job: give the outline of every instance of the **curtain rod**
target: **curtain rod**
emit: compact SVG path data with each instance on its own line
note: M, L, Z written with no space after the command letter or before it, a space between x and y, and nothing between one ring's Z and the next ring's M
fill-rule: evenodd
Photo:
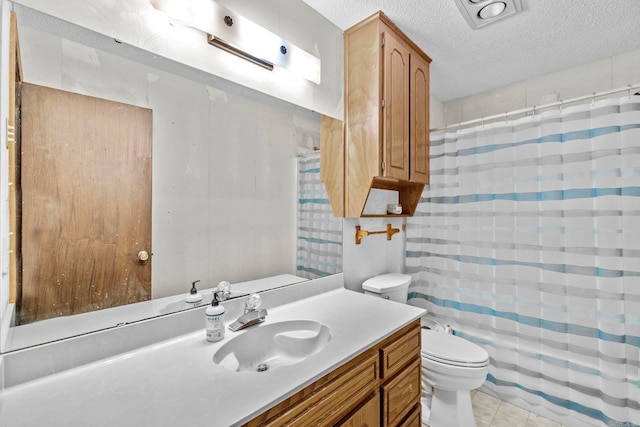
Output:
M562 100L546 104L539 106L535 106L498 114L449 125L443 127L430 129L430 132L447 130L453 128L458 128L469 125L502 118L506 119L508 117L513 115L524 114L531 112L535 113L535 111L559 106L570 103L591 99L595 100L595 98L608 95L614 94L619 92L628 91L630 96L632 91L640 88L640 84L630 85L616 89L595 93L574 98L567 100Z

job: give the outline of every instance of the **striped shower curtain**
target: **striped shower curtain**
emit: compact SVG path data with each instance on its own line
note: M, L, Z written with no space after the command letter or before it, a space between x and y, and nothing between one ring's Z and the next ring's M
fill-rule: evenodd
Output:
M296 250L297 268L297 275L306 278L311 279L342 272L342 219L333 217L324 184L320 180L320 157L318 151L301 155L297 158L298 184L297 225L297 246Z
M408 220L406 271L413 276L409 303L427 308L436 317L453 324L456 334L484 347L492 358L484 391L516 405L569 426L635 426L640 424L640 381L639 374L640 318L640 96L628 96L454 132L434 132L431 136L431 184L425 190L415 216Z

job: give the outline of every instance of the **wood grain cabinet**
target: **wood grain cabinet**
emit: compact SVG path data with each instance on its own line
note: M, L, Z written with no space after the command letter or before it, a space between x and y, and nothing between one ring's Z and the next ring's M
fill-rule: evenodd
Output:
M380 397L378 392L376 392L368 398L361 406L356 409L343 420L336 424L336 426L343 427L369 427L380 426Z
M432 60L390 20L382 12L378 12L344 32L345 54L345 102L343 159L328 153L337 162L344 161L343 195L328 189L329 199L343 199L343 212L336 212L333 201L334 216L355 217L368 216L363 214L370 190L374 188L398 191L404 215L413 215L425 184L429 183L429 64ZM332 139L326 143L329 152L340 151L338 140ZM325 184L336 187L333 181L329 180ZM324 166L333 163L325 159Z
M378 344L373 346L351 360L304 389L250 421L246 426L296 426L389 427L393 426L420 427L421 408L420 403L421 388L420 323L418 319Z

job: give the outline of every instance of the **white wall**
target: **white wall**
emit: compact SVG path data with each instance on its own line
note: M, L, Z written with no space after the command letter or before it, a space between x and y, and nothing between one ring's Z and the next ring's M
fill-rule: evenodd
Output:
M367 279L376 275L393 272L404 273L405 262L406 232L402 229L407 220L403 218L344 218L343 223L343 272L345 288L357 291L362 291L362 283ZM400 232L393 235L391 240L387 240L386 234L379 234L364 237L360 244L356 245L355 240L356 226L360 225L362 230L371 231L379 231L386 230L387 224L391 224L392 228L399 228Z
M594 62L541 76L485 92L448 102L443 104L444 124L448 125L526 108L532 107L600 92L617 89L629 85L640 84L640 50L626 53ZM623 96L627 93L623 92L616 96Z
M444 126L444 106L442 102L438 99L431 95L430 100L430 128L438 128Z

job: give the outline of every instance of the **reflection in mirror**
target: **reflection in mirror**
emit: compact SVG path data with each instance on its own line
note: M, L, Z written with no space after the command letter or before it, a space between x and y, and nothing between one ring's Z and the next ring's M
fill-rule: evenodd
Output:
M150 179L151 217L142 210L129 212L133 224L150 219L148 242L128 250L135 263L148 263L151 269L148 296L128 305L112 304L100 289L121 284L99 282L110 274L84 275L81 281L70 284L85 291L91 304L75 312L69 310L72 301L46 302L61 285L55 277L39 278L33 283L19 283L13 327L9 329L2 352L14 350L189 308L185 300L193 281L198 280L203 304L210 302L212 289L223 279L231 282L232 297L341 272L342 222L333 218L319 176L320 119L319 115L102 36L22 7L17 7L23 79L27 83L135 107L151 111L150 164L146 172ZM76 135L80 141L76 166L70 166L68 155L55 159L58 167L73 181L79 174L78 168L100 171L87 179L120 182L120 174L93 162L87 140ZM127 184L96 199L104 205L85 211L89 224L103 224L103 213L134 189ZM52 255L46 263L59 263L61 255L54 244L51 250L23 254L24 265L39 265L41 256ZM20 312L29 303L34 307L58 305L39 321ZM74 194L69 194L46 204L48 212L61 212ZM60 182L60 175L22 178L55 183ZM87 252L85 258L72 258L73 263L101 261ZM65 150L50 146L45 156L59 156ZM122 124L115 118L104 127L108 130ZM118 149L123 159L131 154L126 147ZM148 260L137 259L142 250L151 254ZM48 130L32 126L47 139ZM99 182L85 182L86 186L99 189ZM21 235L26 240L42 231ZM66 125L87 124L76 119ZM78 210L85 197L75 201ZM103 235L96 240L108 241Z

